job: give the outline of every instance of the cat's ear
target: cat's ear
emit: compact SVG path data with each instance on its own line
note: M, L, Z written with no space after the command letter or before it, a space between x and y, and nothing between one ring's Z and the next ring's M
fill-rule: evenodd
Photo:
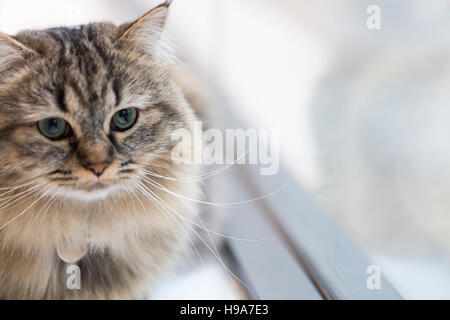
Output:
M13 38L1 32L0 33L0 66L5 66L11 62L16 61L20 59L24 59L27 56L34 54L34 51Z
M124 30L116 44L122 48L138 50L153 55L159 51L164 44L162 39L164 30L168 16L169 8L171 1L166 1L166 2L158 6L151 10Z

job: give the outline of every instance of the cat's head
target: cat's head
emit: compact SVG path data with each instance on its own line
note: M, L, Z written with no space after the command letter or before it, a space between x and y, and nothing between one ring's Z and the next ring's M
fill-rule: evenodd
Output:
M162 34L168 13L168 3L155 8L135 22L117 27L108 23L93 24L70 28L57 28L38 31L25 31L13 37L0 33L0 184L5 187L31 183L53 193L60 191L69 196L92 198L102 197L131 183L136 179L136 174L168 166L172 149L171 134L175 129L184 128L189 129L194 118L178 87L170 80L170 68Z

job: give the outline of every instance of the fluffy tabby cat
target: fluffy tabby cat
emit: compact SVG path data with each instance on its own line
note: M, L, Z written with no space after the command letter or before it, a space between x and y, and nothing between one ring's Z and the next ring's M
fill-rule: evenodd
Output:
M118 26L108 23L97 23L71 28L55 28L39 31L27 31L11 36L0 34L0 299L106 299L143 298L146 291L171 264L188 243L187 223L196 217L196 207L170 194L167 190L192 198L200 197L197 183L185 183L176 178L195 174L196 170L190 166L173 164L170 156L175 144L171 140L171 132L180 128L191 130L196 117L171 76L171 68L162 39L162 33L168 13L169 1L152 10L134 23ZM68 290L68 263L76 263L81 271L81 290Z

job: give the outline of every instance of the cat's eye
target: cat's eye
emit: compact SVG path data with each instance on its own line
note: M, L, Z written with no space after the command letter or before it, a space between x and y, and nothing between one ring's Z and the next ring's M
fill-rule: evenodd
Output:
M52 140L60 140L64 139L68 137L71 131L70 125L62 118L48 118L38 122L38 128L42 135Z
M114 114L111 123L111 128L116 131L122 132L128 130L132 128L136 122L138 117L138 112L136 109L132 108L127 108L129 109L124 109L119 111Z

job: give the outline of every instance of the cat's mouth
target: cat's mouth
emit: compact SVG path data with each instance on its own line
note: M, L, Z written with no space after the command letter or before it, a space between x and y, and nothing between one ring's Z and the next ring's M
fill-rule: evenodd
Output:
M103 190L111 186L108 184L103 183L103 182L98 181L93 184L89 186L84 189L85 191L90 192L101 190Z

